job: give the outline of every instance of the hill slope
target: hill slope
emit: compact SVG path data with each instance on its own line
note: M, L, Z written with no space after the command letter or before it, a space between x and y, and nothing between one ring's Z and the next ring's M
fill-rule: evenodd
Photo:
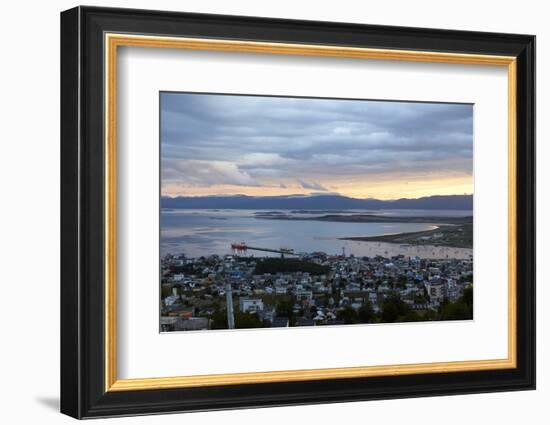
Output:
M438 210L471 210L473 206L473 195L432 196L413 199L382 200L372 199L359 199L336 195L318 195L270 196L258 197L242 195L230 196L181 197L161 197L161 208L182 209L300 209L325 210L352 209L367 209L371 210L388 209L415 209Z

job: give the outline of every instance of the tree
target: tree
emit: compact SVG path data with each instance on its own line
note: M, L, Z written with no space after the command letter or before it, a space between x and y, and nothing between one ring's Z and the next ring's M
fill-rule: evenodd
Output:
M367 300L358 311L358 315L360 323L370 323L374 321L376 315L375 314L371 303Z
M469 320L473 318L473 288L466 288L462 296L454 303L445 303L440 309L439 320Z
M285 273L296 272L307 272L312 275L320 275L327 274L330 270L329 266L325 266L312 262L294 258L265 258L256 263L254 274L263 274L268 273L275 274L281 272Z
M429 302L429 296L427 291L425 287L424 288L421 295L417 294L414 298L414 302L417 304L425 304Z
M462 296L461 299L469 308L473 308L473 288L471 287L467 288L465 288Z
M172 286L168 284L163 284L161 287L161 298L163 299L172 294Z
M283 299L277 302L276 310L277 316L284 317L289 317L294 314L293 313L294 303L292 299Z
M461 276L460 279L461 282L466 282L473 283L473 274L469 274L467 275Z
M293 326L296 322L296 318L294 312L294 301L293 297L288 297L278 302L276 308L276 314L280 317L284 317L288 318L289 322L289 326Z
M422 315L422 320L426 321L437 320L438 318L437 314L434 310L430 309L428 309L424 311Z
M235 328L240 329L259 328L264 327L264 323L260 318L257 313L235 312Z
M420 316L417 312L412 309L409 309L408 311L402 319L401 321L406 322L414 322L427 320L422 316Z
M406 287L405 286L407 282L407 278L406 275L402 274L400 274L397 279L397 282L396 286L400 288Z
M344 324L352 324L357 323L359 322L359 318L357 313L352 307L348 306L347 306L342 309L343 310L338 311L337 315L337 319L340 320L344 321Z
M472 318L472 312L466 304L466 303L460 301L455 303L449 303L442 308L440 315L440 320L467 320Z
M211 319L211 329L226 329L228 328L227 319L227 312L224 308L223 310L218 310L213 313Z
M406 303L402 301L400 297L395 295L386 299L383 304L382 315L382 322L388 323L404 321L405 317L410 313L411 309Z
M399 311L397 306L396 303L392 302L386 302L383 304L382 317L382 322L389 323L391 323L396 322L399 316Z

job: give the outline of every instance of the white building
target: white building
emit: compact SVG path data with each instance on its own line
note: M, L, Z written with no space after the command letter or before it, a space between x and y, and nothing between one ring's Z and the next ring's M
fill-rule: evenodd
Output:
M180 296L179 296L176 288L173 288L172 291L172 295L167 296L164 300L165 305L168 306L174 305L175 303L180 301Z
M257 298L241 298L239 301L239 306L241 311L244 312L251 313L255 313L261 311L263 311L264 307L263 301L261 299Z
M434 302L441 302L446 296L446 286L444 282L438 279L433 280L425 284L426 289L430 298L430 301Z

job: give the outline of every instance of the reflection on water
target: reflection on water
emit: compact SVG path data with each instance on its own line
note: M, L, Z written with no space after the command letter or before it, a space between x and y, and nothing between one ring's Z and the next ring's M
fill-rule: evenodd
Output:
M378 255L389 256L401 254L426 258L470 258L472 249L425 246L404 246L397 244L338 240L345 237L372 236L434 229L435 225L423 223L354 223L260 219L255 217L256 211L244 210L161 210L161 255L168 253L184 253L190 257L208 256L214 254L222 255L231 253L230 243L243 241L250 245L276 249L283 247L294 249L296 253L321 251L331 254L341 254L344 247L346 253L358 256L373 256ZM440 211L403 210L399 211L376 211L376 214L385 214L395 216L460 216L471 215L471 212L457 211ZM374 213L362 211L349 211L348 213Z

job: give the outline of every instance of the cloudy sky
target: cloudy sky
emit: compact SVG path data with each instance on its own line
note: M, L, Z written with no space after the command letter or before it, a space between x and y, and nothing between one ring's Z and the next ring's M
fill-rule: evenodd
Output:
M324 193L337 193L357 198L395 199L403 197L414 198L431 195L472 193L473 107L468 105L271 97L167 93L161 93L161 144L162 194L166 196L192 196L221 194L278 195Z

